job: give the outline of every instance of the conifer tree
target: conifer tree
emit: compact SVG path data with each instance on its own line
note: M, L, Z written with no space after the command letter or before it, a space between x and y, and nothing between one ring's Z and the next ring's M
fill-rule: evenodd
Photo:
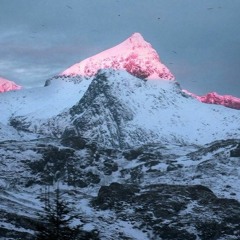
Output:
M37 227L37 232L35 240L69 240L86 239L84 240L91 239L98 239L98 233L94 232L87 232L79 228L82 226L73 227L69 226L74 219L80 218L75 214L74 214L72 209L68 207L69 203L63 200L60 192L59 188L57 188L54 194L54 199L50 199L50 193L49 189L45 193L45 204L43 213L39 214L39 223Z
M72 239L70 240L78 239L77 237L81 232L80 227L70 227L70 224L73 219L77 217L73 212L68 206L68 202L63 200L61 195L58 187L54 193L55 195L53 200L50 199L49 189L45 196L45 203L44 212L40 216L40 223L37 227L38 232L36 236L36 240L59 240Z

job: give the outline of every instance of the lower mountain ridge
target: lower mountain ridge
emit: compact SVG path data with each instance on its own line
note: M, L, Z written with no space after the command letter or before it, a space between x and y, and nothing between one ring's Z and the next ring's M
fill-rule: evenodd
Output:
M236 240L240 238L240 182L239 178L240 142L240 111L221 106L204 104L183 92L178 83L174 81L158 80L144 80L133 76L126 72L110 70L102 70L90 78L60 76L46 82L46 87L6 93L0 96L1 107L5 114L0 117L0 157L1 170L0 185L0 239L35 239L38 221L38 213L43 211L45 191L46 187L51 195L57 187L69 205L73 208L83 231L96 234L86 239L158 240L203 239Z
M99 144L103 146L111 147L126 148L147 143L160 142L174 142L202 144L221 139L236 138L240 135L240 111L229 109L222 106L202 104L184 92L180 87L178 83L174 81L158 80L145 80L135 77L124 71L106 70L100 70L97 75L90 79L82 79L75 84L77 90L82 87L82 91L79 96L80 100L70 106L54 116L43 117L39 114L31 113L22 116L21 112L11 115L9 124L16 129L25 133L39 134L41 136L57 137L68 136L79 136L91 139ZM59 108L57 102L53 107Z

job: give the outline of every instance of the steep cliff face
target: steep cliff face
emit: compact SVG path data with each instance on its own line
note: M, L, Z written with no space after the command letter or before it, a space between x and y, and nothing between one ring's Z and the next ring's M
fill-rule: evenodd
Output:
M21 89L21 86L18 85L13 82L1 77L0 78L0 93L14 90L18 90Z
M124 70L137 77L151 79L166 79L170 80L175 78L167 67L161 62L159 57L156 51L152 48L151 44L145 41L140 33L135 33L123 42L116 46L84 60L72 66L60 74L62 75L71 76L75 76L79 75L84 76L92 76L96 74L99 69L107 69Z

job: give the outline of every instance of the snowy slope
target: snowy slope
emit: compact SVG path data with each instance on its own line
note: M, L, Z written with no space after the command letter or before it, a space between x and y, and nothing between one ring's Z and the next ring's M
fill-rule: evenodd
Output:
M21 89L21 86L19 86L13 82L1 77L0 78L0 93L14 90L18 90Z
M51 80L49 86L45 87L41 87L29 89L24 89L20 91L14 92L9 92L0 94L0 101L1 109L4 114L1 114L0 121L3 123L7 124L11 116L18 115L31 115L36 118L48 119L53 116L58 114L66 108L73 106L82 96L89 84L90 84L91 80L87 80L76 82L69 79L65 80L61 78L54 78L54 80Z
M140 33L135 33L123 42L116 46L84 60L72 66L61 73L61 75L72 76L80 75L83 76L92 76L96 74L99 69L106 69L125 70L134 75L134 76L151 79L174 79L174 77L167 67L161 63L158 55L156 51L152 48L151 44L145 41Z
M32 139L37 137L39 135L32 134L27 131L21 133L11 126L10 125L10 119L14 117L19 115L26 119L34 124L38 124L38 120L42 119L46 120L58 114L64 110L64 109L68 109L75 104L81 98L91 81L90 79L82 81L79 79L66 79L57 77L46 82L50 82L49 86L29 89L24 89L20 91L14 92L5 92L0 95L0 102L1 110L3 114L0 115L0 137L1 141L6 140Z
M66 87L59 89L53 85L48 87L45 91L52 91L51 112L44 113L43 103L47 109L48 101L41 103L41 110L36 108L37 111L27 113L25 108L19 111L11 117L11 123L17 129L34 133L42 134L46 136L82 136L97 141L100 145L114 147L128 147L153 142L176 142L202 144L217 140L231 138L238 138L240 135L240 112L237 110L229 109L222 106L204 104L189 96L183 92L177 82L173 81L157 80L159 81L151 80L146 81L135 77L124 71L102 70L91 80L86 79L77 84L69 83L62 83ZM70 86L74 88L75 93L67 94ZM27 102L24 106L29 110ZM36 99L34 104L39 103ZM56 96L62 96L60 99ZM58 87L58 84L53 81Z
M144 81L138 78L132 76L125 72L106 71L99 74L93 81L85 94L78 104L70 111L72 124L77 134L82 134L87 137L92 137L102 143L110 144L108 138L116 142L117 146L131 146L148 142L166 141L170 142L182 141L201 144L213 141L218 139L235 138L240 136L240 115L239 111L225 108L221 106L206 105L186 96L181 90L179 86L176 82L160 80L156 81L152 80Z
M230 156L237 145L240 150L239 140L218 141L201 147L194 145L185 146L181 144L151 144L124 150L98 148L95 144L80 138L65 139L65 141L50 138L31 141L7 142L0 143L0 188L0 234L5 234L12 239L29 239L21 234L34 234L33 224L36 219L36 212L40 212L47 183L51 192L59 185L64 197L73 205L76 215L80 216L85 229L98 229L101 240L127 239L173 239L181 233L181 239L209 239L203 237L217 234L223 239L239 239L240 213L239 193L240 189L239 176L239 157ZM60 179L55 179L57 171ZM188 237L189 233L194 236Z

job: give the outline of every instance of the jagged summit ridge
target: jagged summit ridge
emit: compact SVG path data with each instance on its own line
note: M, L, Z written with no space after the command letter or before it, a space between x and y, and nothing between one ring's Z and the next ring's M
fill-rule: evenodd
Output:
M21 86L18 85L12 81L10 81L2 77L0 77L0 93L14 90L18 90L21 89Z
M107 69L111 68L117 70L124 70L137 77L151 79L165 79L170 80L175 79L173 75L170 71L165 65L161 63L160 59L156 51L152 47L150 43L146 42L140 33L135 33L124 41L116 46L112 48L106 50L96 55L86 59L72 66L59 75L71 76L75 76L80 75L89 77L95 75L99 69Z

